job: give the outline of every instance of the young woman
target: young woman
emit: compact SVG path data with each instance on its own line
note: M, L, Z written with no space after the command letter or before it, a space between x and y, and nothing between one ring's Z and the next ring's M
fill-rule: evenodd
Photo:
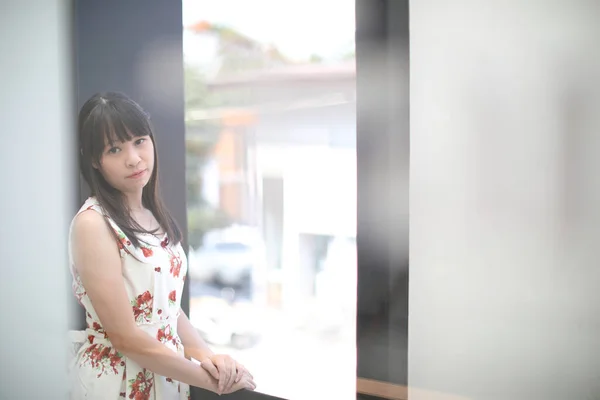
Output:
M216 355L206 345L179 306L187 268L187 261L181 245L182 233L159 196L157 151L149 118L140 106L123 94L110 92L93 95L81 108L78 125L80 170L91 189L92 196L83 205L72 221L69 244L74 293L86 312L86 340L78 351L73 366L72 396L77 399L189 399L189 384L222 394L244 389L255 390L252 374L228 355Z

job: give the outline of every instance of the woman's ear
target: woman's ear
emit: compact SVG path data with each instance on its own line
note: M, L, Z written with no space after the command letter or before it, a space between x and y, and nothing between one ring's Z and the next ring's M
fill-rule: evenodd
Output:
M95 169L99 169L99 165L96 162L92 161L92 167ZM80 149L80 153L82 157L83 155L83 149Z

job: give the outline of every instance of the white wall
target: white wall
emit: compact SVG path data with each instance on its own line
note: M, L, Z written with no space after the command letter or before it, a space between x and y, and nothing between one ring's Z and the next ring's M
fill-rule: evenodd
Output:
M423 0L410 2L411 48L411 121L409 386L459 395L474 399L600 399L600 173L600 3L586 1L470 1ZM432 399L411 390L410 400Z
M67 353L66 340L69 290L68 286L67 232L74 199L75 167L71 162L73 153L72 105L71 45L69 35L71 2L58 0L3 1L0 13L0 122L0 184L2 188L0 199L0 315L3 325L0 331L0 399L67 399L66 359Z
M259 174L283 177L285 190L284 199L284 223L292 225L297 233L301 233L355 237L356 231L356 149L336 148L325 146L294 146L260 145L257 149L256 161Z

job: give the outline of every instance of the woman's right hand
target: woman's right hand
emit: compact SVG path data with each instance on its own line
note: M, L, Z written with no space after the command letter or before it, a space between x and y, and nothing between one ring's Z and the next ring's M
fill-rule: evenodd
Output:
M222 393L225 394L230 394L238 391L243 389L247 390L254 391L257 385L254 383L252 375L248 372L245 369L240 380L232 385L230 389Z

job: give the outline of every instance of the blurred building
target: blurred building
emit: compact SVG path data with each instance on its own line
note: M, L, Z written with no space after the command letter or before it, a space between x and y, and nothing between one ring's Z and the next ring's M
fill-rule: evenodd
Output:
M355 63L351 61L340 65L311 64L250 73L235 74L209 81L208 86L213 95L239 99L240 105L215 109L188 110L188 119L193 122L209 120L220 127L208 167L203 170L204 193L218 193L216 205L237 222L261 227L267 249L269 281L289 295L288 304L315 294L315 277L319 267L314 265L320 246L319 239L339 236L354 238L356 229L356 154L356 114ZM216 135L214 131L206 130L206 124L196 128L188 123L188 138Z

